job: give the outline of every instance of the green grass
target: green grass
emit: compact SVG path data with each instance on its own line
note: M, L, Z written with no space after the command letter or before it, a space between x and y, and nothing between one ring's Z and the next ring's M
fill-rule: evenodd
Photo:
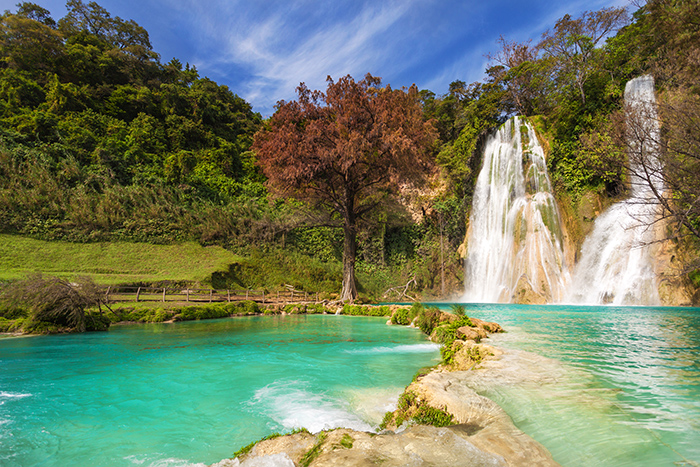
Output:
M22 278L31 273L38 272L61 277L88 276L101 284L120 284L140 282L183 281L208 282L214 272L227 270L230 265L241 258L218 246L203 247L193 242L170 245L157 245L145 243L113 242L80 244L58 241L42 241L16 235L0 234L0 280L9 280Z

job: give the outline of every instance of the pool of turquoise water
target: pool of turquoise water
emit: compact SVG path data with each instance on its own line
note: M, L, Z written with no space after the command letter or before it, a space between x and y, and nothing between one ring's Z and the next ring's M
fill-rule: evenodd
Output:
M547 447L558 462L565 466L700 466L700 308L541 306L466 304L468 315L501 323L509 332L489 339L494 345L531 352L553 359L538 364L552 365L552 373L560 374L555 382L546 383L494 386L481 391L507 410L517 426Z
M439 351L415 329L384 325L383 319L339 316L288 316L243 318L185 323L117 326L107 333L0 339L0 465L181 466L214 462L230 455L239 447L268 434L303 426L315 431L336 426L373 429L418 368L435 363ZM497 383L480 391L504 407L517 426L547 447L558 462L565 466L700 466L700 309L676 308L481 305L467 304L468 315L501 323L508 332L488 339L494 345L531 352L548 358L522 363L526 374L534 361L556 375L555 382L510 385Z
M439 356L438 346L429 343L418 330L399 326L386 326L383 318L296 315L255 317L167 324L115 325L109 332L0 339L0 464L4 466L181 466L215 462L230 456L236 449L271 433L305 427L313 431L340 426L367 430L374 429L419 368L435 364Z

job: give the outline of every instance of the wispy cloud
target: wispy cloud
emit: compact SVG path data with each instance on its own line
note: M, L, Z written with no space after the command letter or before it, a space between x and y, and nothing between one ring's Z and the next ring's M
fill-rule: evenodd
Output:
M271 109L276 100L293 98L295 89L301 81L313 88L324 88L327 74L337 78L348 73L359 78L367 72L377 73L397 68L391 57L400 56L400 42L410 31L401 30L401 25L415 1L379 2L335 2L336 7L320 6L318 2L270 2L270 8L264 9L236 8L237 3L228 3L224 9L208 8L192 3L186 7L208 37L201 37L218 53L200 55L198 68L224 69L231 65L245 70L248 78L239 92L256 107Z

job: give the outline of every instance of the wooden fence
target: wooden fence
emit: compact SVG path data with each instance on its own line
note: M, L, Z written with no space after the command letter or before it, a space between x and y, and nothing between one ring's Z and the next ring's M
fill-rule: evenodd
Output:
M231 302L248 300L263 304L295 303L304 302L319 302L320 297L318 292L313 293L289 289L267 292L263 290L226 290L182 288L172 288L112 286L106 289L106 297L109 302L137 302L156 301L165 302L169 301L180 302Z

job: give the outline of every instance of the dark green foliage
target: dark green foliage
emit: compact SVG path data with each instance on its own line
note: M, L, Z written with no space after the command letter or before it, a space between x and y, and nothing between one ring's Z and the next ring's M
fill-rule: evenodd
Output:
M182 321L221 318L231 316L231 312L223 307L189 306L179 309L177 314L173 317L175 321Z
M179 308L176 313L173 319L176 321L182 321L208 319L212 319L228 317L235 315L247 315L259 313L260 309L256 302L250 301L245 301L241 302L235 302L223 304L217 304L197 306L190 306ZM264 311L267 315L268 308Z
M434 334L436 341L447 345L456 339L456 331L461 327L467 326L468 327L473 327L473 324L467 315L460 318L460 319L452 321L446 324L442 324L434 330Z
M412 322L414 318L418 316L424 311L424 307L422 303L418 302L414 302L411 306L408 316Z
M99 312L93 311L87 311L85 317L85 331L107 331L111 323L109 317L105 314Z
M9 332L11 325L14 325L14 318L13 320L9 320L6 318L2 316L0 316L0 332Z
M413 392L407 390L401 395L398 401L398 410L406 412L412 405L414 405L417 399L417 395Z
M430 425L440 427L448 426L454 424L454 420L453 416L444 410L432 407L426 404L421 404L412 419L417 423L423 425Z
M328 309L322 304L290 304L283 307L283 311L289 314L320 314L327 313Z
M450 307L451 312L457 316L461 317L465 316L466 312L466 309L464 305L458 304L452 304Z
M321 314L328 313L329 311L324 305L320 304L307 304L306 307L306 311L304 311L308 314Z
M451 365L454 361L454 357L455 353L459 350L459 346L454 345L454 341L450 341L449 344L445 344L440 348L441 358L442 363L446 365Z
M167 310L156 308L157 309L141 308L136 309L129 307L113 307L112 311L106 314L112 323L123 322L162 322L172 319L173 313Z
M398 407L396 412L392 414L391 412L385 415L380 428L384 428L393 422L396 426L400 426L405 420L410 420L418 424L437 426L440 427L454 424L453 416L444 410L430 406L415 393L407 389L399 398Z
M148 307L113 307L113 311L105 314L112 322L142 322L157 323L171 320L178 321L182 321L206 319L214 319L232 316L253 315L263 312L260 307L255 301L242 301L238 302L205 304L194 306L186 306L178 308Z
M423 333L427 335L431 335L435 327L439 325L441 318L442 313L439 309L435 308L429 308L422 311L419 315L416 323L418 327Z
M355 305L345 304L342 310L342 314L346 315L359 316L365 316L386 317L390 316L391 312L388 306L375 306Z
M395 325L409 325L410 321L408 317L409 313L409 309L403 308L398 308L391 316L391 323Z
M146 31L135 22L113 17L99 4L70 0L67 15L56 23L45 10L21 4L16 15L7 12L0 17L0 54L4 64L0 72L0 209L5 212L0 231L27 233L38 237L89 241L102 238L130 238L151 241L171 241L180 238L198 238L204 241L232 235L230 218L241 220L240 214L231 216L229 203L266 196L261 177L249 149L253 135L261 125L261 119L242 98L206 78L200 78L196 70L175 60L163 65L152 50ZM192 223L186 216L202 217ZM242 218L253 220L250 213Z

